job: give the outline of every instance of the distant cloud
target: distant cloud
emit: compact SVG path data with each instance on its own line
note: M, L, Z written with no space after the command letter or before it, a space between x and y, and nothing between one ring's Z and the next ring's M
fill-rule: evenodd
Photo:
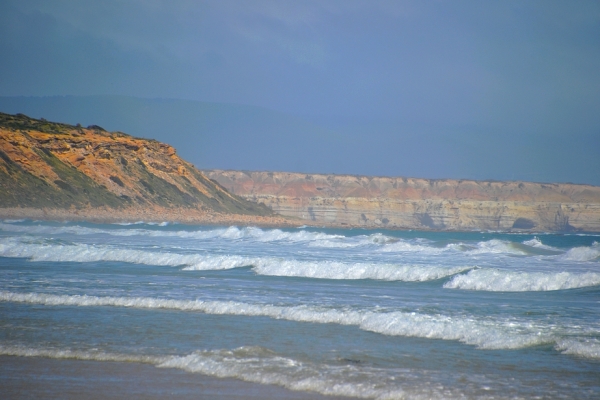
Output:
M600 132L600 3L596 1L569 2L548 0L486 2L315 0L294 1L274 0L179 0L30 1L6 0L0 2L0 95L81 95L114 94L150 98L173 98L252 105L316 119L344 130L349 143L360 143L370 135L393 143L418 131L444 139L448 146L458 145L445 159L464 164L464 171L473 166L456 155L465 151L493 151L498 161L509 146L497 143L521 143L531 158L539 161L542 170L558 172L572 164L582 169L596 169L599 163L586 156L576 157L598 143ZM560 168L538 154L553 154ZM473 158L482 166L494 157ZM487 150L486 145L494 141L496 149ZM563 147L571 149L564 160Z

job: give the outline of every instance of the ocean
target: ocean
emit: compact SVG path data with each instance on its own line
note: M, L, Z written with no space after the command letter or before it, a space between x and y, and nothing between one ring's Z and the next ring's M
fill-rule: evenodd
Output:
M203 384L193 388L193 382L219 381L231 386L245 382L284 393L382 399L523 398L600 399L600 234L570 233L435 232L313 228L273 229L250 227L209 227L166 223L104 224L5 220L0 223L0 384L16 398L35 397L27 390L39 376L47 378L49 365L64 373L36 387L36 397L60 383L67 389L97 385L96 373L133 374L152 387L157 398L177 396L160 390L174 376L191 383L188 396L204 399ZM85 370L75 381L65 371ZM239 399L249 386L239 386Z

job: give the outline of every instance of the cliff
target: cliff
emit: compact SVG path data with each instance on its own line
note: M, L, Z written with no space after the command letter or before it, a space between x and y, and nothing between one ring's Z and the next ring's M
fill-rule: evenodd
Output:
M120 132L108 132L98 126L81 127L33 119L21 114L13 115L0 113L0 208L5 209L90 210L102 208L105 216L116 215L131 216L165 213L169 215L195 215L201 220L203 215L222 215L269 216L273 213L266 207L252 203L230 193L218 184L209 179L192 165L180 158L173 147L156 141L132 137Z
M458 180L431 180L425 179L289 173L281 172L258 172L213 170L205 172L208 177L217 181L231 192L252 201L269 206L274 212L308 221L313 224L340 226L380 227L413 229L464 230L480 229L487 230L584 231L600 231L600 187L586 185Z

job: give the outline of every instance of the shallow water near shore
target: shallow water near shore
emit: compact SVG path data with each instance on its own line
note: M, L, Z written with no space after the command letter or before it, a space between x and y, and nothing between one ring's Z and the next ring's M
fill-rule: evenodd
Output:
M441 232L342 230L308 228L276 229L195 226L172 224L105 224L22 221L0 222L0 356L0 360L50 360L56 365L141 365L134 374L184 374L187 383L191 377L244 381L298 393L371 398L598 398L600 389L600 234L521 234L490 232ZM4 382L15 382L17 368L3 368ZM209 389L187 385L181 396ZM92 373L81 376L79 383L94 385Z

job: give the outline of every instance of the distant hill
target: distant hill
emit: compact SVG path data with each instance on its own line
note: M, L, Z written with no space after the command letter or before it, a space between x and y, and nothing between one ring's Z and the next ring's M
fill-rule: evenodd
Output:
M136 138L120 132L109 132L96 125L85 127L31 118L22 114L12 115L0 113L0 208L23 207L61 209L87 209L101 207L117 210L134 209L179 210L194 212L264 216L273 214L267 207L249 202L229 193L218 184L209 179L192 165L178 156L172 146L153 140Z

